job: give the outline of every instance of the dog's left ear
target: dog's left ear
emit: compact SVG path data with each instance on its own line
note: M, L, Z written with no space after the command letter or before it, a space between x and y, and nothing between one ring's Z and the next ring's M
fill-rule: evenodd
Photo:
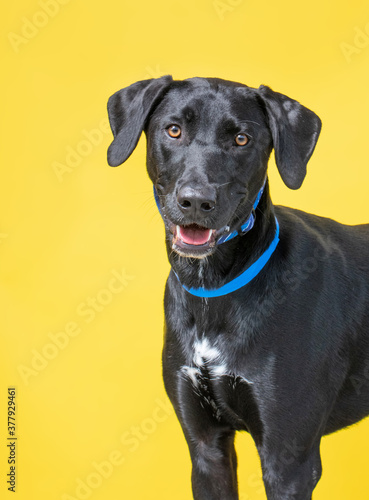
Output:
M287 186L292 189L298 189L301 185L305 177L307 164L313 152L321 130L321 120L316 114L296 101L282 94L273 91L266 86L261 85L257 91L265 105L269 120L269 124L272 135L276 162L280 175Z
M118 91L109 98L108 105L108 113L110 125L114 136L114 140L109 147L108 152L108 164L115 167L126 161L136 147L140 137L146 120L155 104L160 100L172 81L172 77L168 75L157 79L152 79L140 81Z

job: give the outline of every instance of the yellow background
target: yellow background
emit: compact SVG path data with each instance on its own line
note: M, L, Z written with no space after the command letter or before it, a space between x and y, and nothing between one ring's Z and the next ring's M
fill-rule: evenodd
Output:
M300 3L292 0L260 2L254 0L122 1L65 0L55 8L55 0L21 0L4 5L1 17L1 94L0 273L1 335L0 358L0 497L11 498L4 479L7 472L6 427L7 386L17 386L18 438L18 497L23 500L112 499L191 500L189 454L177 420L169 410L161 379L162 311L163 288L168 271L161 221L155 207L146 173L144 139L126 164L114 170L106 165L106 149L112 138L106 127L106 101L113 92L138 80L169 73L179 79L194 76L215 76L256 86L264 83L312 108L323 119L323 129L303 187L298 192L289 191L280 180L273 162L269 165L273 201L354 224L369 221L368 186L369 40L358 33L369 31L369 5L365 2L313 1ZM314 500L366 500L369 496L368 452L369 442L369 420L351 429L323 439L322 450L324 473L315 493ZM237 436L241 500L265 500L257 454L248 435ZM75 334L63 348L52 347L54 337L66 343L66 327ZM88 303L98 300L94 317ZM122 284L113 276L126 275ZM64 174L55 174L64 165Z

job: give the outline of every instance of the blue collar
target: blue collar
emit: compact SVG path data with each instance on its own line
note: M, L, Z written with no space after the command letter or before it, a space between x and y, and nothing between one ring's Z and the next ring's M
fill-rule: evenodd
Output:
M191 294L198 297L207 298L224 296L241 288L247 284L257 276L269 261L279 242L279 224L277 219L275 217L276 229L275 235L269 246L261 256L249 267L242 273L234 279L217 289L206 289L202 287L198 288L189 288L183 284L181 282L174 270L173 271L179 282L186 291ZM254 225L256 217L255 212L264 190L266 182L266 178L264 183L258 194L253 206L253 210L246 222L241 225L240 231L229 232L221 236L218 240L217 245L227 242L240 234L244 234L250 231ZM160 213L161 211L159 200L159 198L154 185L154 194L156 203Z
M224 234L218 239L217 244L218 245L228 241L232 239L240 234L244 234L248 232L253 228L256 218L255 211L258 205L263 194L267 178L265 178L264 182L259 192L253 205L253 209L249 217L246 222L242 224L239 231L228 232L228 234Z
M278 221L275 217L276 227L275 235L271 243L265 252L249 267L241 274L221 287L216 289L206 289L202 287L198 288L189 288L180 282L179 278L173 269L173 271L178 280L186 291L195 296L204 298L217 297L223 296L233 292L243 287L256 277L265 266L266 265L277 246L279 241L279 226Z

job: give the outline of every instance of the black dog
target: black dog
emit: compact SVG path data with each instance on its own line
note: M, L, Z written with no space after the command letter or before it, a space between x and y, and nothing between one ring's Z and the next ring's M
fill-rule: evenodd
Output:
M260 456L268 500L309 500L321 475L320 442L322 436L355 423L369 414L369 225L345 226L331 220L272 204L267 179L267 163L273 147L280 175L289 188L300 188L306 173L306 166L319 136L321 123L315 114L295 101L264 86L257 89L220 79L200 78L178 81L166 77L138 82L114 94L109 100L108 109L114 140L107 153L110 166L122 164L133 152L143 129L147 137L147 169L156 191L157 202L165 224L167 251L172 268L167 283L165 295L166 334L163 355L164 382L188 443L193 465L192 475L193 497L198 500L237 500L237 461L234 445L235 430L246 430L252 435Z

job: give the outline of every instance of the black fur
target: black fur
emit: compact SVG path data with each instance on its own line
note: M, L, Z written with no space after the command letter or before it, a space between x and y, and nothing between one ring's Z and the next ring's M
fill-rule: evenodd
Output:
M250 232L218 246L211 246L195 257L173 251L173 227L195 223L219 231L226 225L235 230L247 219L266 175L269 156L274 146L277 166L284 181L292 190L299 188L306 174L306 166L320 133L321 123L315 114L295 101L264 86L257 89L218 79L194 79L175 81L168 76L136 83L114 94L107 105L115 139L109 149L108 163L115 167L126 160L135 148L142 130L147 134L147 171L158 192L166 231L166 242L170 263L182 283L190 287L218 288L238 275L261 255L275 235L275 215L280 223L280 243L265 268L246 286L224 297L206 299L195 297L185 291L171 270L165 292L165 340L163 354L163 371L165 386L183 429L191 453L193 495L196 500L237 500L237 460L233 442L235 431L245 430L251 433L259 452L268 500L309 500L321 475L320 442L322 436L359 421L369 414L369 226L345 226L331 220L272 204L267 183L256 213L255 226ZM188 186L201 199L210 185L216 205L210 210L185 212L176 198L183 186ZM173 123L181 127L182 133L179 139L168 137L167 128ZM246 133L250 140L245 147L236 146L234 137L240 133ZM199 345L209 348L201 352ZM219 356L211 356L214 348Z

